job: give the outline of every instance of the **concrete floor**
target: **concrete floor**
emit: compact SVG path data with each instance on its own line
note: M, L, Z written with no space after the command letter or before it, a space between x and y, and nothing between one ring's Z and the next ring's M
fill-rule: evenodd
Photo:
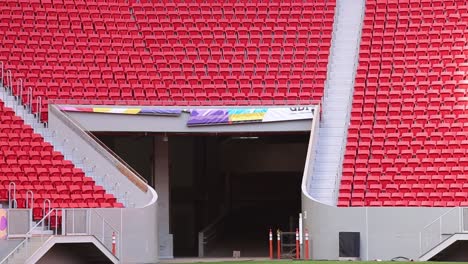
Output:
M258 257L250 258L205 258L189 257L187 258L183 258L165 259L161 259L160 263L165 264L186 263L203 263L216 262L237 261L266 261L270 259L268 258L256 258Z

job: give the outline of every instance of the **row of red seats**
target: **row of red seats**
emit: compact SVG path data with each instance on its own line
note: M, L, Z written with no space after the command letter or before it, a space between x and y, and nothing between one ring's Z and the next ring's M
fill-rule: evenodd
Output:
M351 206L364 207L362 206L385 207L464 207L468 206L468 201L417 201L399 200L397 201L354 201L350 203L349 201L339 201L338 206L344 207Z

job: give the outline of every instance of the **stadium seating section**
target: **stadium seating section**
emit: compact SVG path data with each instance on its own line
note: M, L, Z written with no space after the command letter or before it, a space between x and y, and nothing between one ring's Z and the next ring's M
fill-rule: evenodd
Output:
M468 48L466 40L468 33L468 3L464 0L435 0L407 1L367 0L360 50L359 66L356 78L353 106L343 167L342 181L338 205L346 206L468 206L468 177L468 116L466 109L468 82Z
M22 119L14 115L13 110L4 106L3 102L0 102L0 202L7 202L9 186L12 181L16 184L16 197L19 208L24 208L27 202L31 203L26 193L29 189L34 191L34 219L41 219L44 200L48 199L52 202L51 206L55 208L82 207L120 207L123 205L117 202L114 196L106 194L102 186L97 186L91 178L85 176L82 170L77 168L69 161L64 159L62 154L54 150L50 144L44 141L41 135L35 134L29 125L25 125Z
M335 0L293 1L214 1L206 2L167 1L163 2L141 1L117 1L67 0L58 2L26 0L5 0L0 8L0 34L3 38L0 50L0 61L6 62L6 68L13 71L15 78L23 78L25 90L21 92L15 89L15 93L27 94L32 86L33 100L43 99L41 110L43 119L47 121L47 101L60 99L68 102L88 104L215 105L308 103L320 101L323 92L334 18ZM23 96L23 102L27 104L28 96Z
M5 65L5 70L13 71L13 93L20 96L23 104L32 104L34 113L40 111L43 121L47 121L47 103L53 100L65 103L96 104L168 105L217 105L307 103L320 101L323 93L333 24L335 0L317 0L298 3L294 1L269 2L243 1L198 2L172 1L156 3L145 2L74 0L57 1L41 0L4 0L0 6L0 59ZM26 207L27 190L34 190L34 219L41 219L43 201L50 198L53 208L74 207L121 207L114 197L110 195L56 151L2 103L0 117L0 201L7 202L9 182L16 182L18 207ZM20 78L24 80L22 91L15 83Z

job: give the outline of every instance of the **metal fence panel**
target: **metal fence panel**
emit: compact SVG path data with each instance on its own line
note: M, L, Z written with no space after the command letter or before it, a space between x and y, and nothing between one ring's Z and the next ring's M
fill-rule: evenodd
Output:
M87 209L66 209L65 214L65 223L66 233L67 235L74 234L87 234Z
M31 228L31 209L9 209L7 213L8 223L8 235L11 236L25 236Z

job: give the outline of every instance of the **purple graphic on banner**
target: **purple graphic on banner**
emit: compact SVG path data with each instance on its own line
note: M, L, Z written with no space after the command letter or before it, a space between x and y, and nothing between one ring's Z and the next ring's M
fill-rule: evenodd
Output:
M202 109L198 110L193 110L191 111L189 119L186 126L208 125L219 124L229 124L229 115L228 110L214 109Z
M138 113L140 114L147 115L162 115L177 116L181 115L182 111L181 110L173 109L140 109L142 110Z
M2 216L0 220L0 231L2 231L6 230L7 226L7 218L4 216Z

